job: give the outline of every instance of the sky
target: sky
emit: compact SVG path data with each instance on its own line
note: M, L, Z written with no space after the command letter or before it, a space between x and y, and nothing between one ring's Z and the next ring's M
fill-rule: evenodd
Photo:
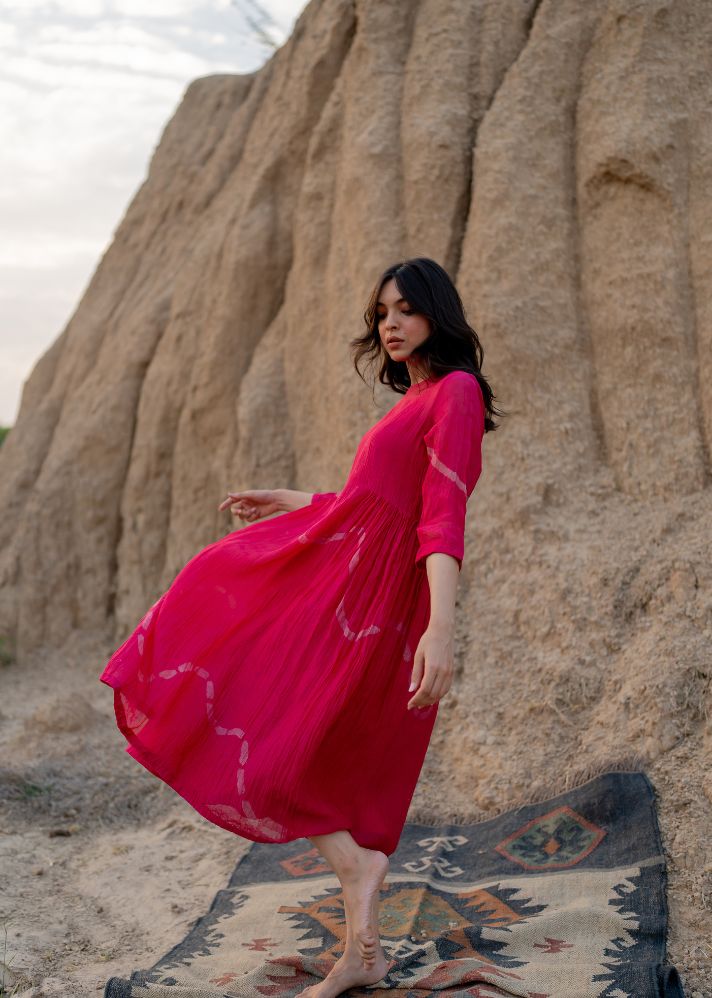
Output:
M288 37L307 0L0 0L0 260L0 426L14 425L22 388L35 363L65 327L133 196L145 178L151 154L190 80L217 72L249 73L259 68ZM255 24L269 40L261 42Z

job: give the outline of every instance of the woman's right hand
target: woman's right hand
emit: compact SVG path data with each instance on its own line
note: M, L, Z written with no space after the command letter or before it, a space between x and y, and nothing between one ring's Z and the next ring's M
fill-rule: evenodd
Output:
M284 501L284 490L276 489L274 490L252 490L237 492L228 492L227 497L220 504L217 510L221 511L231 507L232 514L246 521L251 522L285 509Z

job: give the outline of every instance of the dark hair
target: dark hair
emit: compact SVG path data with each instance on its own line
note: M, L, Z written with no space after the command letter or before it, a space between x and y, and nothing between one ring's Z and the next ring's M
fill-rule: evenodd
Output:
M496 429L498 425L492 417L505 415L492 404L496 397L481 370L484 351L477 334L467 321L460 296L447 272L435 261L426 257L416 257L394 264L385 270L374 287L364 313L367 332L351 341L354 365L360 377L365 381L358 365L362 357L368 355L372 364L379 362L378 382L389 385L396 393L403 394L411 384L406 362L393 360L383 347L378 329L377 303L383 285L392 278L402 296L416 312L425 316L430 322L431 334L414 352L422 361L422 367L433 377L440 377L454 370L465 370L473 374L480 384L485 405L485 432Z

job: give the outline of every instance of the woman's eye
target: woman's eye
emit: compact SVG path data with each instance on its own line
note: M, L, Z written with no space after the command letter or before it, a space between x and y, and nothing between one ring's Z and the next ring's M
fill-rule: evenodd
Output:
M406 308L402 309L403 313L408 315L413 314L414 310L410 308ZM378 321L382 321L386 318L386 314L377 314Z

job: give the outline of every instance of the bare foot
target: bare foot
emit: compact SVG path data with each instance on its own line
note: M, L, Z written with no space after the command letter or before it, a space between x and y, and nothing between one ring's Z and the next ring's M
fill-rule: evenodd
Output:
M381 886L387 874L389 866L388 857L381 851L362 848L352 870L342 875L342 881L344 900L352 936L358 954L367 968L375 967L383 959L378 922L378 910Z
M333 998L351 987L377 983L385 976L392 962L388 960L381 948L372 965L368 968L361 959L357 951L349 941L344 953L335 964L323 981L308 987L299 993L299 998Z

